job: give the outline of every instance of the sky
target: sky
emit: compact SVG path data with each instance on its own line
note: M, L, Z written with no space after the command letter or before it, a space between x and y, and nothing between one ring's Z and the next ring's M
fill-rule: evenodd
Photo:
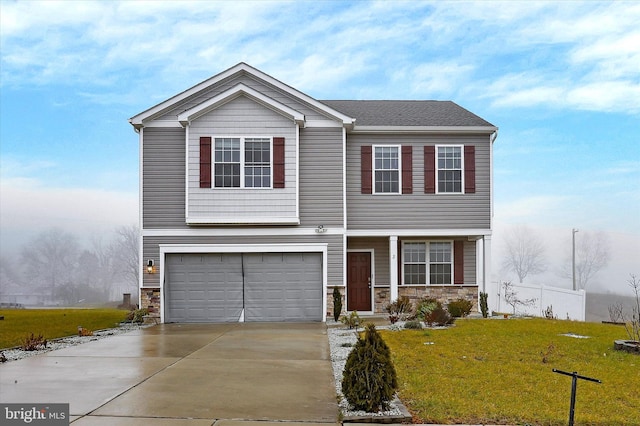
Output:
M547 246L548 272L532 280L570 288L572 282L555 274L570 253L572 227L580 230L575 237L602 231L609 238L611 259L587 290L631 293L626 282L630 273L640 273L640 2L561 1L557 2L369 1L215 1L103 1L0 1L0 254L10 255L41 231L57 227L85 236L106 235L118 226L138 223L138 137L127 120L138 113L238 63L245 62L316 99L421 99L452 100L500 128L494 147L494 191L493 280L511 279L500 267L505 236L514 226L527 225Z

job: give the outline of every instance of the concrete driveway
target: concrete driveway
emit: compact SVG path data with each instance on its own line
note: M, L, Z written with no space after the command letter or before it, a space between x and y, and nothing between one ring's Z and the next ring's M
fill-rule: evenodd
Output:
M266 426L269 421L304 422L305 426L338 422L338 410L325 324L318 323L235 323L231 324L164 324L0 365L0 402L69 403L73 426L96 425L196 425L241 426L257 421Z

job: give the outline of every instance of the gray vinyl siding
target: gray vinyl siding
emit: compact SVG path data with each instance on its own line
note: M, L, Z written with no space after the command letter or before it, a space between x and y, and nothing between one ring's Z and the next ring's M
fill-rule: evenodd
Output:
M142 174L143 228L185 228L185 130L178 128L144 128L143 133L143 167Z
M355 134L348 137L347 150L347 221L349 229L488 229L490 225L490 144L488 135L371 135ZM361 146L376 144L413 145L413 194L385 195L361 194ZM476 192L472 194L424 194L424 145L454 145L474 145L476 165Z
M301 226L343 226L343 140L341 128L310 128L300 130L300 206Z
M189 219L210 219L214 222L219 219L247 219L247 223L251 223L253 218L286 217L297 222L296 209L297 183L296 178L296 129L293 121L244 96L241 96L192 121L189 128L189 178L188 211ZM201 136L222 137L285 137L285 188L278 189L246 188L233 189L199 188L200 175L199 170L200 159L199 150L199 140Z
M310 235L308 236L228 236L222 237L200 236L187 236L143 237L143 260L153 259L156 265L159 265L159 244L244 244L248 245L263 244L297 244L328 243L327 256L328 260L327 269L327 286L343 285L343 237L339 235ZM159 287L159 273L151 274L143 273L143 287Z
M472 284L477 285L476 268L476 241L465 241L464 246L464 284Z
M239 84L243 84L305 115L306 120L325 120L328 118L309 105L290 95L263 81L255 79L247 75L240 75L236 74L225 80L221 81L204 91L196 94L186 99L171 110L162 115L158 120L175 120L176 116L184 111L192 108L230 89Z

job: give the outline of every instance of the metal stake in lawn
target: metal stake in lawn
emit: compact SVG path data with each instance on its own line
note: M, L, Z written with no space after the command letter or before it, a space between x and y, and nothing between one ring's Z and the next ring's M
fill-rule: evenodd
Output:
M573 377L572 378L572 385L571 398L569 418L569 426L574 426L574 418L575 406L577 383L577 379L581 379L598 383L602 383L600 380L583 376L578 375L577 372L570 373L554 369L553 368L553 372Z

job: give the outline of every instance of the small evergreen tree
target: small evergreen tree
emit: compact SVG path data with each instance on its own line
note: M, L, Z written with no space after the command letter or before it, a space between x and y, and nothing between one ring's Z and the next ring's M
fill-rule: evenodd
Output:
M488 293L484 292L480 292L480 305L481 311L483 318L487 318L488 316Z
M365 327L364 337L360 338L349 355L343 372L342 387L342 393L355 410L363 410L367 412L374 412L387 409L397 387L397 378L395 369L391 359L390 350L377 331L372 323Z
M333 313L334 321L338 321L339 318L342 310L342 296L340 290L336 287L334 287L332 295L333 297Z

